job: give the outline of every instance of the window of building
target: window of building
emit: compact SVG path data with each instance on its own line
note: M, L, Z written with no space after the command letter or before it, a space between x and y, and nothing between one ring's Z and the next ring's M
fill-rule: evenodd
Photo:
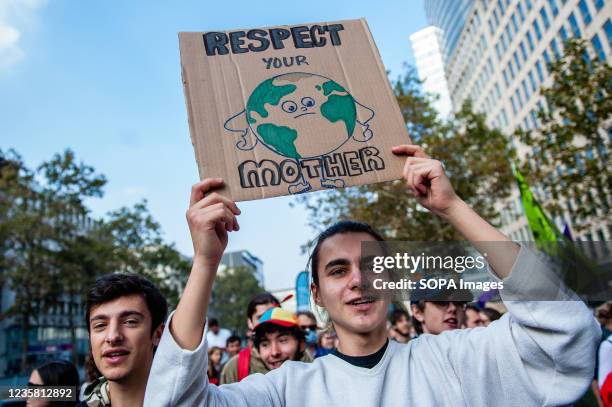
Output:
M536 69L540 83L544 81L544 74L540 60L539 60L537 61L536 62Z
M525 21L525 15L522 4L520 1L517 5L517 10L519 17L522 23L523 22Z
M526 48L523 41L521 41L519 45L519 48L520 50L524 61L526 62L528 58L528 54L527 53Z
M516 17L516 13L513 13L511 17L512 24L514 29L515 33L518 33L519 29L518 22Z
M538 21L534 19L533 24L534 31L536 35L537 40L541 40L542 36Z
M494 9L493 11L493 15L495 23L495 24L496 29L499 25L500 21L499 16L497 10L498 9Z
M539 126L539 124L537 116L537 112L533 109L531 109L530 114L531 119L533 128L538 128Z
M511 103L512 107L513 113L515 116L517 113L517 107L514 95L513 94L510 98Z
M508 126L509 122L508 121L507 115L504 107L503 109L502 107L501 111L501 115L502 121L504 126Z
M521 83L525 97L525 101L526 103L528 102L530 97L530 93L527 84L527 82L524 78Z
M556 39L554 37L551 41L550 46L552 50L556 60L560 59L561 55L559 51L559 50Z
M532 8L532 2L531 0L527 0L525 1L527 9L527 10L531 10Z
M512 41L513 37L512 30L510 24L507 24L505 28L506 35L508 39L508 43L509 45Z
M599 37L596 33L591 40L595 53L600 61L605 62L606 60L606 55Z
M535 92L537 91L537 84L532 70L531 69L528 73L528 77L531 85L532 91Z
M585 0L580 0L578 5L581 13L584 25L587 26L591 23L592 19L592 18Z
M594 6L597 11L600 11L603 7L605 3L605 0L593 0Z
M609 18L604 25L603 27L607 37L609 44L610 48L612 48L612 24Z
M544 6L540 9L539 13L541 17L543 24L546 30L550 27L550 21L548 17L548 14Z
M558 34L559 34L559 38L561 39L562 43L565 43L568 39L568 35L565 26L561 26L561 27Z
M501 92L499 84L496 82L494 86L495 88L495 92L496 98L498 101L501 96Z
M512 64L510 60L507 65L507 68L509 72L511 78L514 79L515 77L515 73L513 65Z
M505 6L502 0L498 0L498 2L497 3L500 10L501 15L503 16L505 13Z
M581 37L581 32L574 14L573 11L568 18L568 21L570 25L572 31L574 35L574 37L578 38Z
M525 130L529 130L530 129L530 125L528 120L528 116L525 116L523 120L523 126Z
M507 71L505 68L502 72L504 80L505 86L508 87L509 87L510 83L508 77Z
M495 46L496 54L499 61L501 61L502 55L500 47L501 47L500 43L496 43Z
M519 108L522 108L523 106L523 99L518 87L517 87L515 91L515 98L518 102Z
M526 32L526 36L530 50L533 51L535 47L534 41L530 31L529 30Z
M545 62L546 67L549 72L549 66L551 64L551 60L547 50L544 50L543 53L543 58Z
M490 19L489 18L488 23L490 34L492 36L494 35L494 31L495 31L492 20Z
M559 11L556 0L548 0L549 5L553 16L557 16L559 12Z
M518 55L517 51L514 51L513 56L516 66L517 70L517 74L520 72L521 68L520 60Z

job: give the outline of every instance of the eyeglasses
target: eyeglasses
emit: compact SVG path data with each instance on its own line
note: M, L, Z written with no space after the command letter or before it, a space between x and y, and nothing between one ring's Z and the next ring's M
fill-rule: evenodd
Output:
M311 325L300 325L299 327L300 329L306 331L304 330L316 331L317 327L317 325L315 324Z

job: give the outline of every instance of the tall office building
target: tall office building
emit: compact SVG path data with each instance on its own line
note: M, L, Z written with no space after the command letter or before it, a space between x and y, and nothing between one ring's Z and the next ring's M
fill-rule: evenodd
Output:
M432 105L439 112L442 117L447 117L452 111L452 106L448 89L444 68L444 50L442 32L438 27L430 26L411 35L410 38L412 44L418 75L422 82L422 87L424 92L429 93L438 97Z
M531 129L538 127L537 111L544 103L538 92L540 86L549 86L551 79L547 71L547 63L562 55L564 41L571 37L581 37L588 41L592 56L612 61L612 0L425 0L425 8L429 23L442 30L442 36L445 40L445 71L453 107L457 109L468 98L472 100L476 109L487 114L489 124L501 129L510 136L516 128ZM515 240L531 238L521 208L518 191L501 212L505 231ZM611 237L606 225L594 225L581 237L591 240L603 240ZM566 221L571 223L571 219L555 218L555 222L561 229Z

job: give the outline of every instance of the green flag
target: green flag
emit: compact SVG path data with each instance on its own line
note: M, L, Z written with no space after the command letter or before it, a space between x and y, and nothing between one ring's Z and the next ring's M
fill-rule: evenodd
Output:
M522 203L527 219L528 223L533 235L535 242L539 245L544 242L551 242L563 240L563 236L554 223L547 217L539 204L534 197L529 187L520 171L513 166L513 173L518 184L521 196Z

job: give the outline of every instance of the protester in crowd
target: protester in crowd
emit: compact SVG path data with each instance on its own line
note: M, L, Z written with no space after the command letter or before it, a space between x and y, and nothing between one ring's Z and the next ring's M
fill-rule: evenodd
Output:
M481 310L477 305L473 304L467 304L465 308L465 316L464 327L469 328L473 328L477 327L484 326L484 323L480 315Z
M389 329L389 338L400 343L407 343L411 339L416 336L416 331L413 326L408 312L400 308L396 308L389 314L389 321L391 325Z
M495 321L501 318L502 314L493 308L485 307L480 312L480 317L484 326L487 327L491 324L491 322Z
M609 301L596 309L596 316L598 321L601 325L603 338L599 346L598 353L596 378L598 390L601 399L605 407L612 407L612 301Z
M305 334L306 346L306 350L311 356L315 355L317 347L317 321L315 316L312 312L305 310L301 310L296 313L298 321L299 326Z
M224 352L228 338L233 334L227 329L221 328L217 319L212 317L209 321L209 330L207 334L207 341L211 347L218 347Z
M135 274L109 274L99 278L88 291L86 302L86 321L89 334L91 353L97 369L102 376L95 380L85 391L85 400L81 405L92 407L130 407L142 405L147 381L154 354L162 333L167 312L167 302L155 285L145 278Z
M226 351L228 358L232 358L238 354L241 348L241 339L240 337L236 335L232 335L227 339L226 344Z
M297 361L302 360L305 354L305 350L306 346L304 333L298 325L298 319L296 315L279 307L275 307L270 309L263 314L254 330L253 337L254 346L257 350L267 369L272 370L279 368L285 362L290 360Z
M251 333L248 337L251 344L242 350L235 356L229 359L225 364L222 370L221 377L221 384L227 384L237 382L250 374L257 373L265 373L269 371L260 357L259 353L252 343L253 331L254 327L258 324L260 318L268 309L281 306L279 300L267 291L256 295L252 298L247 307L247 327Z
M220 383L221 363L223 352L221 348L212 346L208 351L208 364L207 375L210 383L217 385L221 384Z
M328 355L334 351L336 347L336 341L337 337L335 332L331 326L319 332L318 336L318 340L317 347L314 357L317 358Z
M51 401L40 398L31 398L27 400L26 405L34 407L69 407L76 406L78 402L76 393L80 382L78 372L75 366L70 362L63 360L54 360L45 363L32 371L28 383L28 387L34 390L38 387L54 387L56 386L69 387L74 400Z
M463 301L433 300L425 300L411 301L411 306L413 318L412 319L415 329L418 334L426 333L436 335L446 331L460 328L465 318L465 309L467 302Z
M256 374L235 385L216 387L194 377L207 365L207 347L204 324L216 271L228 241L228 233L239 229L236 216L241 213L234 202L217 192L223 185L222 179L205 179L194 186L187 216L195 251L193 268L175 313L170 317L159 347L164 350L155 358L145 400L155 405L280 407L285 406L402 406L407 405L432 406L567 405L577 399L587 387L592 374L599 328L587 307L553 282L554 301L532 301L537 293L547 292L552 274L547 263L529 249L515 244L485 221L455 194L440 162L429 159L418 146L406 145L393 148L396 154L408 155L402 175L419 203L447 221L481 253L486 251L493 279L504 282L501 298L507 300L508 314L487 329L450 330L438 335L423 335L405 344L388 341L386 325L390 299L381 294L371 294L367 276L362 272L361 243L383 240L369 225L346 221L332 226L319 235L311 255L312 297L317 305L325 308L341 342L334 355L317 359L311 365L290 361L265 375ZM496 242L496 250L487 250L487 242ZM452 302L441 307L446 313Z

